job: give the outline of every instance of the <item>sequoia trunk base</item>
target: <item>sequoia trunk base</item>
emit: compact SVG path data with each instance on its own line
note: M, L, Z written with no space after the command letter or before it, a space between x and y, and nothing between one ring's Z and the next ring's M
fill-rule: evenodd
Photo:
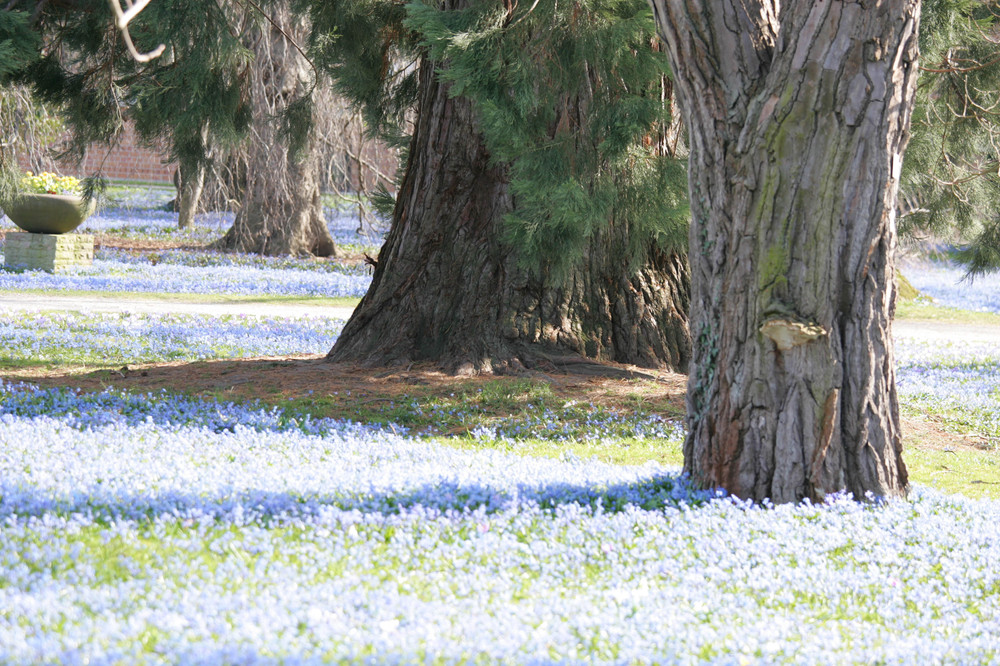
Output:
M514 251L501 242L503 221L514 205L505 167L492 162L482 139L471 102L449 96L447 86L436 81L431 63L421 64L421 101L405 176L398 194L392 227L377 260L371 286L328 355L330 359L380 366L424 360L438 361L446 370L460 374L520 372L532 368L550 369L586 357L659 368L681 368L690 355L685 313L688 294L687 261L681 256L652 253L652 258L639 272L629 272L615 249L628 228L623 223L593 241L588 256L563 279L555 280L543 270L529 271L518 265Z
M329 232L322 210L319 189L314 180L304 179L297 185L293 200L288 200L288 188L275 192L265 183L250 183L253 188L245 197L233 225L222 238L212 246L217 249L274 256L281 255L309 255L321 257L333 256L337 249Z

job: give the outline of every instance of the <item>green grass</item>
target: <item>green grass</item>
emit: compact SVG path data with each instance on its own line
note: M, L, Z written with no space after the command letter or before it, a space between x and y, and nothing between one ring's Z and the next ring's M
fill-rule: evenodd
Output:
M932 398L911 397L900 405L901 413L907 416L923 419L932 416L944 429L961 437L975 438L994 450L1000 450L1000 426L993 411L987 409L970 407L965 405L945 404Z
M920 299L908 301L900 301L897 306L896 319L937 321L949 323L988 325L1000 326L1000 314L987 312L976 312L954 308L937 306Z
M412 393L406 393L395 396L373 395L361 391L341 392L319 396L298 397L279 403L282 408L297 416L308 415L350 419L366 423L395 424L418 430L434 427L438 431L462 434L479 426L494 425L498 420L515 421L547 409L560 411L566 403L554 395L550 386L545 382L527 379L497 380L487 382L477 387L454 387L436 391L415 389Z
M556 442L542 439L528 438L514 442L491 440L477 440L470 437L452 437L448 438L433 438L440 444L462 449L479 450L494 448L525 456L563 459L570 457L585 459L594 459L604 462L623 465L640 465L651 462L679 467L683 465L682 441L659 438L627 438L594 442L574 440Z
M547 384L530 380L512 382L490 381L480 391L472 390L440 394L403 395L393 400L361 394L300 398L272 403L298 416L322 414L372 423L393 423L417 430L432 428L452 436L434 436L433 440L451 447L477 450L494 448L526 456L561 459L570 456L619 464L640 465L651 461L680 467L683 463L682 442L678 439L624 437L597 441L578 439L566 441L533 436L530 427L539 412L547 410L562 422L583 424L587 415L610 415L610 410L586 410L555 395ZM904 442L904 458L912 482L971 497L1000 498L1000 450L979 450L965 446L953 450L931 447L917 438ZM476 439L469 434L477 426L515 425L519 423L526 425L523 436L513 439ZM630 412L629 402L653 407L656 403L640 395L625 395L621 412ZM965 427L970 434L981 436L974 428ZM680 418L680 414L670 414L671 418Z
M546 381L519 378L498 380L477 384L441 386L399 394L371 393L363 389L288 398L272 394L269 401L296 416L344 418L364 423L402 426L419 433L465 437L482 428L498 431L506 439L564 440L570 438L583 440L577 454L589 456L610 454L586 443L598 430L610 439L636 441L635 429L656 415L665 415L669 420L683 416L665 400L646 399L646 407L637 408L634 394L607 406L583 401L587 397L576 391L575 398L556 394ZM233 397L217 392L212 397L229 400ZM622 459L620 453L612 453L613 459Z
M974 498L1000 499L1000 450L979 450L964 448L960 450L936 449L910 447L904 449L904 457L910 476L911 481L934 487L946 493L955 493Z
M933 487L944 492L974 498L1000 499L1000 450L977 450L966 447L958 450L928 448L915 445L907 446L904 441L904 459L911 482ZM656 439L637 439L608 442L555 442L528 438L513 445L500 442L486 442L469 438L436 438L440 443L461 448L481 449L493 446L525 456L559 458L571 455L586 459L591 458L617 464L639 465L652 461L667 465L683 466L682 442L676 440Z

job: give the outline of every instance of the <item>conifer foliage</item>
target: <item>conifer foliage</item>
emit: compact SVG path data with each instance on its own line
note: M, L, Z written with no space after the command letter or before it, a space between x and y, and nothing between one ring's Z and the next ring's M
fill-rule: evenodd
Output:
M79 154L91 143L113 143L120 134L126 118L133 120L143 140L166 139L174 157L183 161L204 158L203 127L208 126L213 140L225 146L237 142L245 132L251 116L240 80L249 64L250 55L239 40L232 18L220 5L193 0L159 0L148 5L130 26L130 33L141 50L145 44L167 43L165 56L145 66L134 61L126 51L106 0L93 0L53 3L18 0L13 5L32 15L31 29L41 47L40 58L9 73L9 79L31 84L39 97L62 108L72 132L72 149Z
M189 221L210 150L219 155L232 154L252 134L251 150L244 150L245 165L240 215L233 230L222 242L223 247L272 254L332 254L335 249L322 217L317 180L319 171L310 146L312 123L306 99L317 81L294 40L305 42L309 26L290 14L288 2L204 2L200 0L158 0L147 5L128 27L138 48L164 43L166 53L147 64L137 63L127 52L106 0L78 0L55 3L15 0L6 7L24 12L0 11L0 52L20 34L7 25L17 25L33 38L36 55L0 72L2 79L31 84L38 97L61 108L72 131L72 149L79 157L91 143L114 144L129 119L142 139L151 144L165 142L184 176L182 225Z
M0 11L0 93L4 93L3 84L14 74L36 60L38 56L38 37L30 28L30 15L25 12L20 12L12 11ZM0 202L10 199L14 195L19 178L12 150L13 137L0 134ZM5 109L0 108L0 117Z
M912 137L904 159L903 188L900 199L901 232L964 236L972 240L963 257L971 274L1000 269L1000 69L1000 4L978 0L923 0L920 37L921 69L912 126Z
M397 3L311 3L315 59L331 70L341 90L366 107L370 125L385 136L400 136L408 108L414 109L414 128L388 240L381 251L371 288L332 352L334 359L374 362L428 358L456 368L487 371L534 364L544 346L548 358L567 352L655 366L683 366L689 350L684 315L686 295L684 174L679 128L671 119L667 62L654 47L655 31L647 4L632 0L559 3L541 0L529 6L498 2ZM358 48L355 35L377 35Z
M510 12L503 6L476 7L457 16L423 3L412 4L405 24L420 35L431 60L448 64L439 77L452 85L452 94L465 96L475 101L483 133L493 158L509 164L516 205L508 220L508 238L532 266L542 260L563 265L581 257L592 234L603 229L616 217L628 219L634 244L631 259L640 258L651 237L664 249L681 249L687 242L686 172L675 146L657 143L667 134L679 141L678 127L671 127L668 67L665 56L656 48L654 27L645 2L619 1L537 3L525 13Z

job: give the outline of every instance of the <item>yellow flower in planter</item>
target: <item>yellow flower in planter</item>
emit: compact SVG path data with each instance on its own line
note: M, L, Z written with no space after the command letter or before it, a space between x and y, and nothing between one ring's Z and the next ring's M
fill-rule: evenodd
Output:
M46 172L36 175L29 171L21 178L21 191L25 193L42 194L65 194L78 196L82 194L80 182L77 178L70 176L60 176L54 173Z
M21 180L20 193L10 201L2 202L4 212L18 227L30 233L47 234L66 234L77 228L95 210L95 201L83 199L79 180L73 177L62 177L48 172L37 175L28 172Z

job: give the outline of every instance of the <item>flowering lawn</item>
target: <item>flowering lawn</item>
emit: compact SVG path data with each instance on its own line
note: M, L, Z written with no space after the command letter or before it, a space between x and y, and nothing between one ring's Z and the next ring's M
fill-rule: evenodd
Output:
M993 273L970 280L964 280L965 270L954 265L939 261L921 260L911 260L903 264L903 270L906 277L915 288L941 305L978 312L1000 312L1000 273Z
M122 293L172 293L229 295L358 298L364 295L370 283L370 272L363 266L342 264L336 261L262 257L206 251L185 251L169 250L138 255L114 249L97 249L93 266L73 268L53 275L42 271L17 272L0 270L0 290L71 290ZM221 237L233 222L233 213L213 213L198 215L194 228L183 230L177 228L177 214L158 208L160 199L145 197L137 201L126 200L89 218L80 229L81 233L107 234L121 238L205 244ZM359 235L357 218L352 214L326 209L329 230L340 248L376 254L385 230L365 230ZM0 230L17 230L9 220L0 216Z
M370 277L364 269L354 266L343 266L330 261L282 260L217 253L168 251L139 257L116 251L98 251L92 266L74 267L54 274L41 271L0 271L0 290L70 290L111 292L182 293L191 294L360 298L368 288Z
M1000 648L1000 501L947 497L918 485L909 501L867 505L836 497L824 506L757 507L689 490L674 467L614 465L571 455L517 456L519 441L543 438L561 447L568 437L612 449L625 431L679 445L674 424L619 419L580 405L471 431L470 443L459 449L396 427L375 427L167 394L78 393L7 384L0 395L0 661L18 664L426 662L597 663L996 663ZM147 361L165 341L132 347L127 338L156 340L158 328L173 325L210 344L224 324L249 348L268 337L268 322L241 318L49 315L3 319L13 362L38 353L13 341L47 335L57 363L74 363L102 344L115 364ZM970 355L989 359L994 350L952 347L946 355L904 339L899 346L902 400L937 400L949 393L950 370L967 366ZM429 419L453 422L475 417L475 404L427 407ZM276 322L289 333L318 323L305 319ZM204 354L223 358L234 351L208 346ZM184 343L178 358L190 358L196 345Z
M164 210L163 206L173 195L157 196L156 192L137 192L135 196L117 200L86 220L79 230L83 233L108 234L133 239L149 239L178 241L188 243L206 243L221 237L231 226L235 218L233 212L215 212L203 213L196 216L192 227L183 230L178 228L178 213ZM325 208L324 211L331 236L338 245L352 247L378 247L385 232L384 223L374 229L364 226L359 234L359 222L355 211Z
M897 385L903 407L916 411L933 414L951 424L976 433L991 440L994 447L1000 445L1000 338L994 343L946 342L923 342L904 340L897 343Z
M683 434L677 422L635 409L618 411L563 400L530 382L425 400L371 401L369 424L321 418L303 408L348 397L309 394L286 408L184 397L173 393L79 392L0 381L0 664L635 663L803 664L910 663L1000 664L1000 501L944 495L918 483L908 501L862 503L836 496L823 505L757 506L689 488L675 466L654 462L630 465L607 463L622 448L662 461L665 448L677 454ZM343 322L320 319L137 314L13 313L0 310L0 368L104 366L325 353ZM196 293L200 283L213 292L292 295L364 293L366 272L326 262L173 251L137 256L103 250L91 271L56 276L0 272L0 289L73 289ZM900 400L905 412L930 412L993 441L992 463L1000 431L1000 344L931 346L902 338L897 347ZM148 212L94 218L95 231L176 238L176 215ZM517 418L495 418L496 409L519 401Z
M177 361L189 361L267 356L286 356L324 353L330 349L343 325L344 321L310 317L282 318L245 315L218 316L142 313L106 313L91 315L74 312L6 312L0 309L0 364L16 365L37 364L68 364L113 365Z
M165 397L130 402L110 394L85 396L6 385L0 422L0 581L0 661L7 663L203 663L439 662L734 663L995 663L1000 650L999 502L946 497L920 489L910 501L868 506L841 498L822 506L755 507L690 491L671 468L529 458L496 451L461 451L360 426L288 422L271 413Z

